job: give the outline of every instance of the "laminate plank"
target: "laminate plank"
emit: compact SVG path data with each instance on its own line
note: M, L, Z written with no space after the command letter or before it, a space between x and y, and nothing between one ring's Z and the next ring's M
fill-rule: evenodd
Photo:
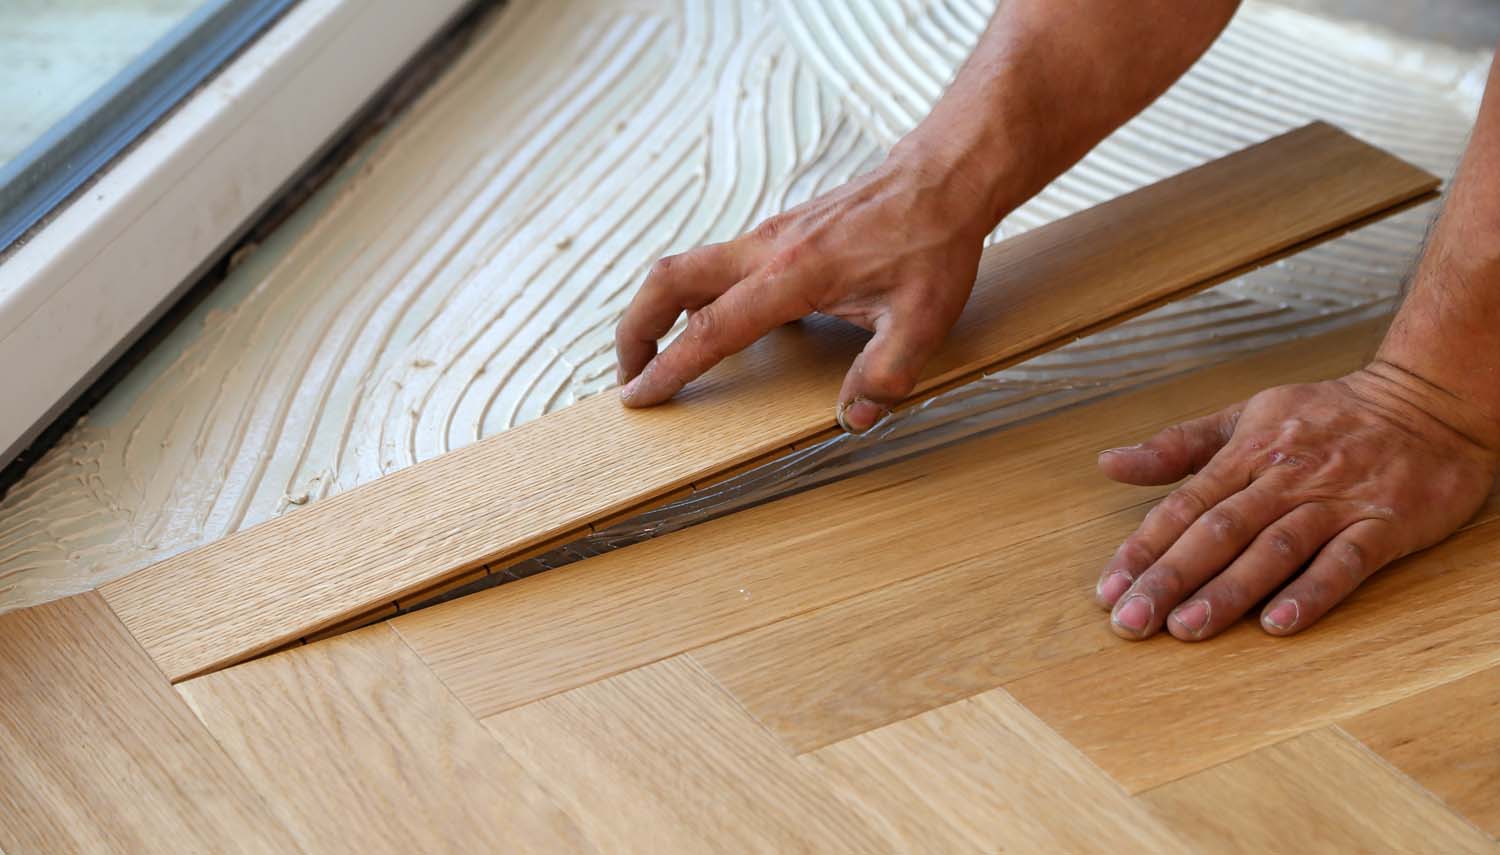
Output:
M1401 561L1377 574L1317 625L1288 639L1273 638L1247 620L1207 644L1184 644L1168 637L1115 645L1006 684L1011 693L1134 793L1160 785L1260 748L1500 664L1500 580L1495 557L1500 548L1500 521L1492 520L1467 529L1434 548Z
M387 626L379 625L180 683L177 688L234 761L262 791L275 796L273 807L310 852L375 852L590 851L574 824L500 745L460 704Z
M676 657L483 720L510 752L576 818L588 840L601 852L748 853L907 851L911 842L883 837L867 820L833 793L812 771L800 765L689 660Z
M1341 727L1494 838L1500 838L1500 667L1494 667L1343 721Z
M1147 792L1140 798L1167 824L1204 853L1320 852L1493 853L1494 849L1487 837L1446 809L1429 794L1400 777L1347 736L1334 729L1318 729Z
M988 607L1021 620L1013 646L1056 621L1061 628L1085 621L1105 634L1104 616L1083 595L1094 580L1078 561L1098 552L1095 572L1111 549L1100 535L1075 554L1064 543L1054 557L1038 553L1015 583L1020 591L1056 591L1056 597L1022 613L1005 601L1008 575L989 577L997 552L1022 541L1119 512L1161 494L1159 489L1120 486L1099 475L1093 462L1098 449L1134 442L1165 425L1222 407L1271 383L1332 377L1359 362L1378 339L1375 325L1363 325L1328 336L1298 342L976 439L468 597L397 618L392 624L476 715L489 714L751 630L910 578L942 570L990 598L968 610L960 598L948 610L925 592L900 615L889 615L893 628L846 629L821 622L805 644L771 645L751 658L768 666L767 679L820 699L818 683L825 678L855 698L885 704L857 686L865 678L892 690L890 716L914 710L895 702L914 694L869 675L937 659L940 651L918 651L928 630L954 636L989 625ZM991 687L994 676L970 671L967 678L937 677L913 688L923 710L963 695L923 700L939 680L965 694ZM849 668L842 677L829 673L829 658L844 656ZM912 645L883 641L911 626ZM855 618L853 624L881 624L887 617ZM936 619L925 622L919 611L930 603ZM1073 568L1072 575L1051 573L1057 564ZM870 727L891 720L875 715ZM880 660L880 649L898 658Z
M172 851L287 853L301 851L256 792L196 719L97 594L89 593L0 616L0 834L0 846L12 854L79 852L137 853Z
M1122 540L1141 523L1149 506L1143 505L1009 546L941 564L942 569L736 635L693 651L694 658L790 750L801 754L989 690L1010 681L1119 644L1090 595L1099 570Z
M829 746L802 758L878 822L889 824L901 838L927 841L926 851L1114 853L1125 851L1168 853L1190 851L1163 823L1006 693L997 689Z
M696 382L670 404L647 411L625 411L611 394L597 396L461 450L436 458L144 569L104 586L104 597L173 681L244 659L489 563L496 563L567 531L617 514L833 427L832 403L843 371L865 337L848 325L816 317L776 332ZM1009 240L987 250L969 306L913 393L916 400L1235 275L1431 195L1436 178L1319 123Z

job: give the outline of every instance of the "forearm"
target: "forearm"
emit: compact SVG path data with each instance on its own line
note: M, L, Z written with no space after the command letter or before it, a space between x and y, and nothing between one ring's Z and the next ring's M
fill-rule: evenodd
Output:
M1492 67L1476 128L1406 297L1385 339L1375 367L1394 366L1465 404L1466 423L1453 425L1463 432L1500 440L1500 67Z
M931 170L973 192L978 204L972 213L985 231L1081 158L1102 139L1157 98L1205 51L1231 18L1240 0L1009 0L1001 5L977 48L927 119L898 145L892 155Z

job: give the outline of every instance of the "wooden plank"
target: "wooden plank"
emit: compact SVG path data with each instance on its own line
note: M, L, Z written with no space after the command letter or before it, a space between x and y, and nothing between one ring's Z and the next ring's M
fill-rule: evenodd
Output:
M1142 519L1148 506L1138 506L1112 515L958 561L926 574L733 636L694 651L694 658L792 750L803 752L1045 670L1070 660L1120 645L1090 597L1100 567Z
M1145 642L1118 644L1006 685L1013 694L1133 792L1171 781L1296 735L1500 664L1500 580L1495 557L1500 549L1500 522L1492 521L1465 530L1444 543L1383 570L1314 627L1289 640L1271 637L1246 620L1208 644L1185 644L1164 636Z
M506 558L567 531L600 520L832 427L832 407L843 371L866 337L848 325L817 316L779 330L704 377L667 406L626 412L612 394L600 395L453 453L417 465L112 582L103 595L166 673L175 680L234 662L480 566L505 563ZM981 370L1005 366L1234 275L1430 195L1436 178L1319 123L996 245L986 252L973 296L952 335L927 369L913 398L925 397Z
M927 841L926 851L1113 853L1127 851L1161 853L1190 852L1163 823L1003 691L998 689L835 744L802 758L876 821L894 827L896 836Z
M807 752L991 689L1007 682L1119 644L1091 595L1100 567L1146 515L1145 505L1106 517L950 563L945 555L932 564L945 568L710 644L691 655L792 752Z
M865 852L910 851L912 841L885 839L814 774L789 756L690 661L677 657L484 720L503 744L579 823L588 840L601 852Z
M1158 816L1202 852L1226 853L1315 852L1495 853L1487 837L1444 808L1436 799L1391 771L1347 736L1333 729L1319 729L1148 792L1141 797Z
M1291 345L957 445L469 597L398 618L394 625L475 714L487 715L907 579L947 568L976 582L990 574L995 554L1009 545L1136 506L1161 491L1121 486L1099 476L1094 464L1096 450L1139 440L1162 426L1227 405L1271 383L1332 377L1358 360L1377 339L1374 324ZM826 643L801 650L775 645L753 661L766 662L792 686L817 698L819 673L842 648L854 670L864 666L863 652L877 648L889 636L872 626L866 647L851 632L820 624ZM1024 626L1043 629L1052 618L1068 626L1088 615L1099 632L1107 634L1103 615L1082 595L1113 545L1099 543L1096 567L1053 579L1054 561L1033 562L1018 587L1058 585L1057 598L1024 616ZM1006 616L1017 612L998 587L987 602ZM861 677L830 673L829 681L852 692ZM954 631L983 624L988 615L978 607ZM904 666L886 660L871 673ZM803 655L810 661L805 671L794 662ZM995 574L992 583L1005 585L1009 577ZM894 688L893 700L913 697Z
M1500 667L1491 668L1368 712L1341 723L1346 731L1491 835L1500 839Z
M386 625L379 625L178 684L179 691L245 774L264 792L275 794L274 808L310 852L375 852L589 851L574 824Z
M199 723L96 593L88 593L41 606L0 615L0 832L0 846L13 853L194 851L279 853L301 851L249 783Z

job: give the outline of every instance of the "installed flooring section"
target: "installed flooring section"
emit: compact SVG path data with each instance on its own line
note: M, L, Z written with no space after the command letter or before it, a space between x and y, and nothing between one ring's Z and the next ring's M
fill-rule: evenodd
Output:
M195 839L210 851L405 852L1220 852L1369 851L1496 854L1500 667L1500 520L1493 502L1452 539L1386 569L1320 624L1291 639L1270 638L1249 621L1208 643L1119 641L1089 598L1098 569L1163 490L1112 485L1093 470L1093 453L1280 383L1331 378L1362 363L1380 330L1369 324L1288 345L976 439L563 568L169 686L100 598L90 594L0 618L0 745L13 765L0 780L0 848L6 852L161 851Z

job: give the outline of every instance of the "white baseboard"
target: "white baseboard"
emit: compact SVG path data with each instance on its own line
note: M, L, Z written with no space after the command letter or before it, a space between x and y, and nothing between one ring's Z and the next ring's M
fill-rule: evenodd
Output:
M303 0L53 217L0 265L0 466L17 454L142 331L281 187L435 34L467 5L467 0Z

